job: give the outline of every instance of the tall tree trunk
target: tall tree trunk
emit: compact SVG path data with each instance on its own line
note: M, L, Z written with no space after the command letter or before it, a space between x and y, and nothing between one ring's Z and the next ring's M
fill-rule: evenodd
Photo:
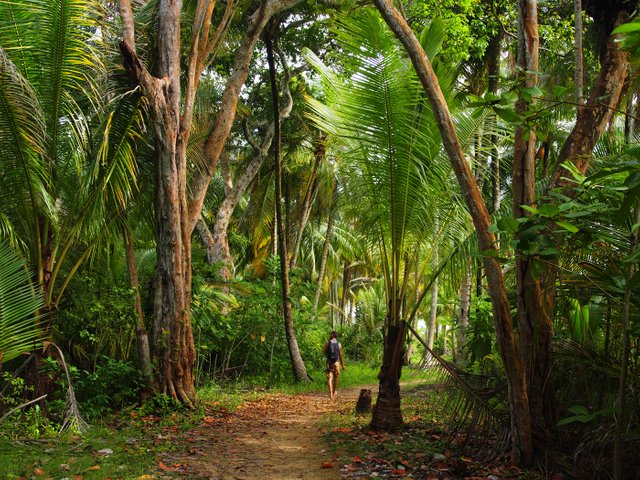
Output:
M532 273L534 259L525 255L519 248L516 252L516 295L521 358L525 371L528 387L529 407L532 424L544 431L554 427L555 419L545 419L545 412L555 412L555 405L544 405L545 400L550 400L554 397L544 390L554 388L550 376L550 352L552 333L552 319L544 317L542 285L539 278ZM535 177L536 137L534 132L524 126L517 126L515 132L513 170L513 217L518 218L532 215L524 207L533 207L535 203ZM518 7L518 80L523 89L537 86L539 44L537 14L537 0L519 0ZM516 104L516 113L523 115L529 107L528 101L521 95Z
M427 345L429 349L433 349L434 341L436 337L437 329L437 315L438 293L438 279L436 278L433 282L431 288L431 297L430 306L429 321L427 337Z
M463 348L466 343L466 331L469 327L470 317L471 293L472 283L472 271L471 264L469 261L466 266L460 292L460 312L458 321L457 336L457 345L455 357L458 363L464 362Z
M444 147L449 157L476 229L481 250L496 251L495 236L488 230L491 223L486 207L460 145L449 110L429 60L413 32L396 8L386 0L375 0L376 5L387 23L406 49L432 106L441 135ZM504 362L508 387L513 441L512 461L529 466L533 461L533 449L531 425L525 376L515 336L508 298L500 264L491 255L483 257L490 295L492 301L495 325L499 349Z
M574 8L575 30L574 34L575 44L575 73L576 95L576 100L579 106L583 101L583 55L582 40L583 36L582 19L582 0L574 0Z
M123 232L130 286L134 293L133 304L133 309L135 317L138 359L140 369L145 383L146 391L153 391L157 386L154 380L148 336L145 324L139 288L138 273L138 269L135 258L132 235L126 227Z
M500 58L502 42L502 32L499 32L490 39L486 55L487 59L488 93L495 94L498 92L500 68ZM491 127L490 144L490 160L493 184L492 185L492 212L498 211L500 207L500 159L497 144L498 138Z
M346 317L346 312L345 312L348 295L350 289L350 285L352 273L352 265L346 262L343 270L342 283L342 292L338 309L340 321L340 325L343 325Z
M315 320L317 313L320 296L322 291L322 287L325 273L329 249L332 237L335 218L334 206L332 205L330 210L327 224L325 240L323 248L319 270L318 281L315 293L313 305L313 319Z
M273 51L272 35L267 35L266 42L274 117L274 132L273 151L275 163L275 184L276 222L278 226L278 239L280 258L283 308L285 331L294 375L297 382L310 381L300 353L295 334L290 297L289 272L287 258L286 239L282 211L282 188L281 181L282 169L280 151L280 126L279 99Z

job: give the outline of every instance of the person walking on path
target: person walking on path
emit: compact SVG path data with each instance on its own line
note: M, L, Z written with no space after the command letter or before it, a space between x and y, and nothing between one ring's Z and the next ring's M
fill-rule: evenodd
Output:
M324 351L327 361L326 373L327 377L329 393L331 399L335 398L337 394L338 378L340 374L340 370L346 368L343 357L342 346L337 339L337 333L333 331L330 338L325 344Z

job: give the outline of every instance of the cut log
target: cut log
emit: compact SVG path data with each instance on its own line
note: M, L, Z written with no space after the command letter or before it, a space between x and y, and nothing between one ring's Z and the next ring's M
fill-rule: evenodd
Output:
M360 394L355 407L357 413L367 413L371 412L372 403L371 396L371 389L361 389Z

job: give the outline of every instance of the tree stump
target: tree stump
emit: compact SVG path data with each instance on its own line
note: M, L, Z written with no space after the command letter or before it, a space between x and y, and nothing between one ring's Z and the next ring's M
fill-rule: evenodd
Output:
M357 413L366 413L371 412L372 401L371 396L371 389L361 389L360 394L355 407Z

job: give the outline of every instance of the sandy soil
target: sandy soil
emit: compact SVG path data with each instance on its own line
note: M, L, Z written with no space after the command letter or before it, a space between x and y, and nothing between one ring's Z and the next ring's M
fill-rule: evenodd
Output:
M341 478L339 469L326 450L321 429L318 424L323 415L333 411L347 411L354 408L360 388L341 389L337 398L330 401L328 394L312 393L293 395L275 394L240 406L235 412L213 417L205 417L205 427L189 433L193 436L187 439L194 447L186 454L174 454L165 460L169 465L182 464L180 478L203 479L301 479L328 480ZM325 467L322 462L331 462L332 468Z

